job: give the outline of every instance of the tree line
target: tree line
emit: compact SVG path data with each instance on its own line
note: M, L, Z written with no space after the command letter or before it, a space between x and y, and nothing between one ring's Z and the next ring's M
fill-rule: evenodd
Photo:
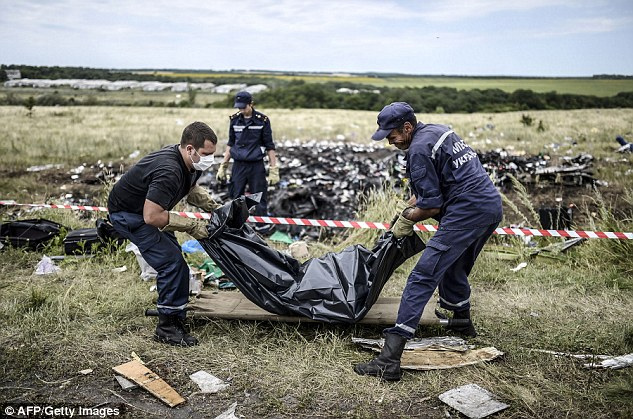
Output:
M19 69L23 78L72 78L118 80L190 81L200 82L208 81L218 84L239 83L268 85L269 89L255 95L256 104L268 108L306 108L341 109L379 111L387 103L398 101L408 102L419 113L455 113L498 112L532 110L567 110L589 108L633 108L633 92L623 92L611 97L600 97L588 95L562 94L555 92L537 93L527 89L520 89L510 93L499 89L480 89L460 90L448 87L401 87L395 88L381 87L377 93L375 86L344 82L311 83L301 80L288 81L277 78L238 75L219 78L192 78L188 76L168 76L79 67L59 67L13 66L0 65L0 77L6 78L5 69ZM57 94L45 94L30 101L39 106L68 105L90 105L103 104L92 97L86 100L67 99ZM4 98L0 97L0 105L25 105L26 99L17 98L9 93ZM233 94L229 94L223 100L213 103L212 107L233 107ZM155 102L148 106L196 106L194 101L186 101L179 104ZM337 92L342 87L355 93Z
M520 89L510 93L497 89L480 89L462 90L446 87L394 88L380 88L380 93L371 92L376 87L341 83L307 83L303 81L292 81L285 86L260 92L254 98L258 105L268 108L312 108L365 110L380 111L385 104L397 101L406 101L419 113L454 113L499 112L529 110L567 110L589 108L633 108L633 92L623 92L611 97L599 97L586 95L560 94L554 92L538 93L525 89ZM216 107L232 106L232 95L224 101L215 103ZM359 93L340 93L336 91L342 86Z

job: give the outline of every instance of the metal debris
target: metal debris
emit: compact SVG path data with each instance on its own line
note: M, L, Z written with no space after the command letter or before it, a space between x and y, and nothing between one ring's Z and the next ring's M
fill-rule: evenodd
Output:
M200 370L195 373L190 375L191 380L195 382L199 387L202 393L216 393L220 391L229 387L229 384L217 377L203 370Z
M486 417L509 407L509 405L495 400L495 395L483 388L475 384L470 384L455 388L439 395L440 400L470 418L477 419Z

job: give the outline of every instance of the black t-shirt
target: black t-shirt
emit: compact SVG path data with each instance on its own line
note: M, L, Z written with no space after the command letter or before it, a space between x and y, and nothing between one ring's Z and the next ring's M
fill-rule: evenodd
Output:
M191 188L201 176L201 171L190 172L184 162L179 150L179 144L167 146L160 150L151 153L145 156L116 182L108 198L108 209L111 213L121 211L142 214L145 201L147 199L159 205L168 212L184 197L188 194Z

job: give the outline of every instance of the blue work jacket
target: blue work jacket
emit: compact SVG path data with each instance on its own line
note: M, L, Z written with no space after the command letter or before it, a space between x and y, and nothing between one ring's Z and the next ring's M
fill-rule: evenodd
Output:
M230 153L232 158L236 161L246 161L250 162L255 161L262 160L266 150L274 150L275 146L272 136L272 131L269 118L265 115L253 109L253 113L250 118L246 118L239 112L230 116L229 137L228 144L231 148Z
M416 206L423 209L440 208L440 214L434 218L440 222L440 229L449 230L460 230L481 227L500 222L502 218L501 196L481 164L476 153L456 134L451 131L448 126L436 124L424 124L419 121L412 134L413 138L407 153L406 175L410 180L411 189L417 199Z

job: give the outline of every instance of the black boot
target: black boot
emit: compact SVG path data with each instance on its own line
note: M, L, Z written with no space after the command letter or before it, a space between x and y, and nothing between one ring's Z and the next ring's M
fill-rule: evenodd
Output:
M469 321L466 325L454 326L448 326L447 329L452 331L461 336L466 337L476 337L477 333L471 320L470 313L470 309L465 309L467 310L455 311L454 310L453 319L465 319Z
M360 375L367 375L376 376L388 381L400 381L402 374L400 367L400 361L407 339L401 335L390 333L385 333L385 339L383 348L379 356L367 363L354 365L354 371Z
M154 340L176 346L194 346L198 344L198 340L194 337L188 334L184 324L184 320L180 317L176 315L165 315L159 313L159 317L158 324L155 331Z

